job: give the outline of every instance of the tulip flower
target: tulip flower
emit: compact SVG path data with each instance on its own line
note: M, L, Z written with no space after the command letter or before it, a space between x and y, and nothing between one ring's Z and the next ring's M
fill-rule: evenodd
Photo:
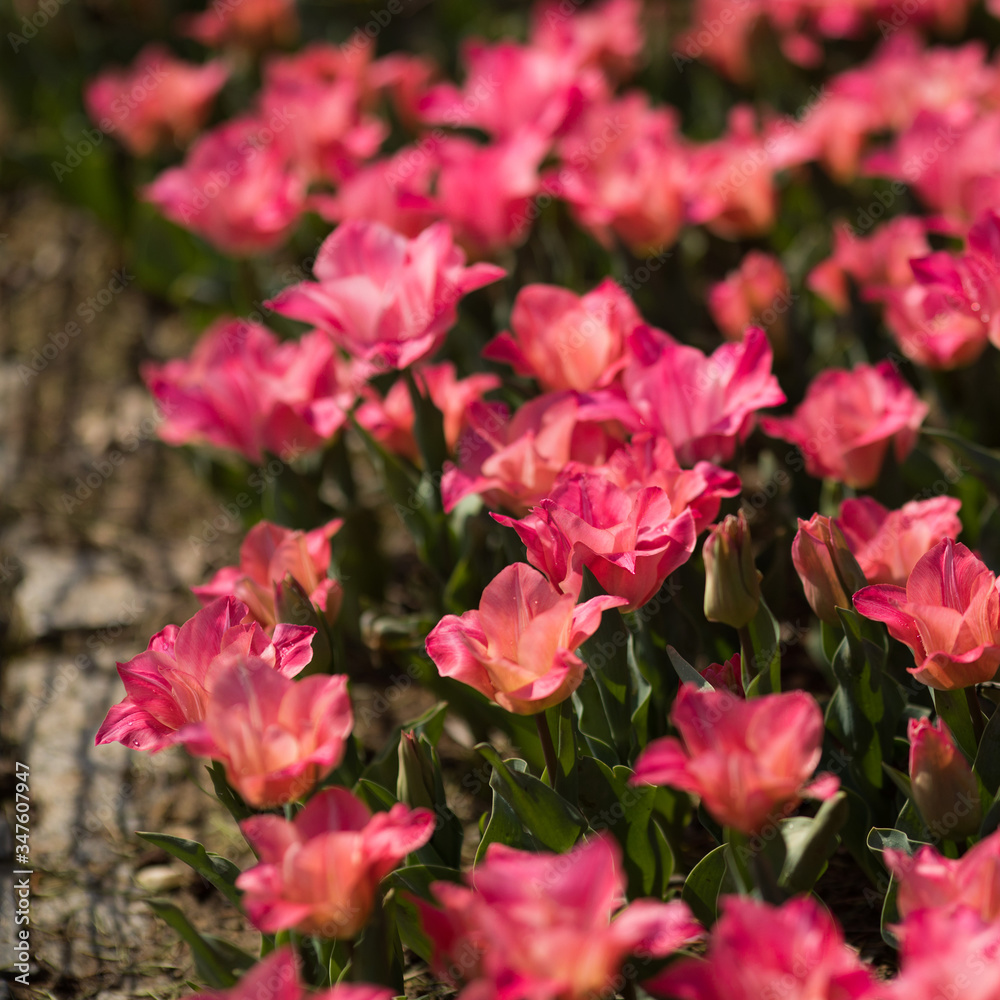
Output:
M294 0L240 0L240 2L222 5L214 3L204 12L178 19L183 33L210 48L228 44L256 50L276 45L285 45L295 40L300 30Z
M832 478L854 488L868 488L877 481L889 447L893 443L897 460L902 461L912 449L928 408L895 370L891 362L884 361L875 366L859 365L852 370L826 369L812 381L802 402L791 417L761 419L761 426L767 434L794 443L803 454L806 470L811 476Z
M924 554L945 538L956 539L963 528L958 516L961 500L950 497L935 497L921 501L910 501L898 510L889 511L869 496L842 501L838 517L832 521L842 532L868 583L904 586L915 565Z
M526 563L515 563L502 570L484 590L479 609L444 617L429 634L426 641L427 652L441 676L459 679L512 713L527 715L536 714L569 698L583 680L584 663L574 651L597 630L603 610L626 605L627 599L603 594L576 606L576 595L560 593L544 576Z
M606 386L615 380L627 360L625 349L626 337L643 321L631 299L615 282L606 278L596 289L582 296L556 286L536 284L524 286L517 295L511 315L511 330L501 333L483 349L483 356L510 364L518 374L532 376L547 391L571 390L584 391Z
M505 271L486 262L464 267L464 253L455 246L448 225L435 223L411 240L376 222L350 221L338 226L320 247L313 269L317 282L302 282L285 290L267 306L282 314L314 325L328 332L334 341L359 362L366 374L407 367L437 351L457 317L457 303L467 293L501 278Z
M262 520L248 532L240 548L240 565L221 568L208 584L191 589L204 605L219 597L232 595L247 604L254 619L268 632L272 632L277 622L277 606L283 581L290 575L329 622L335 622L343 593L340 584L327 576L331 555L329 539L342 525L342 519L336 519L310 532L296 531Z
M699 460L728 461L733 457L737 444L745 440L754 427L756 410L781 403L786 399L771 371L772 352L762 329L749 328L740 343L725 343L708 358L697 349L680 344L667 334L642 326L628 338L633 357L622 375L627 399L642 418L646 429L669 439L682 464L689 465Z
M827 798L835 792L838 783L832 775L824 775L808 784L821 756L824 725L822 712L812 697L801 691L765 696L744 702L728 691L700 691L685 682L680 688L669 718L681 736L656 739L638 756L632 783L670 786L698 795L706 809L720 824L753 836L781 813L795 808L803 797Z
M117 741L132 749L156 752L176 742L178 729L204 719L205 703L218 677L232 662L251 662L287 678L295 677L312 659L311 643L315 628L283 624L276 625L270 638L257 622L247 622L249 606L231 596L213 601L181 626L169 625L151 639L146 651L117 666L128 695L109 711L95 738L96 745Z
M302 798L341 761L354 723L345 675L314 675L295 682L254 659L236 660L219 673L207 695L202 721L190 723L177 732L176 741L185 745L189 753L223 762L229 783L252 807L266 809Z
M772 338L781 336L785 327L784 314L789 310L792 301L787 275L780 261L774 256L757 251L752 251L746 255L738 269L727 274L725 279L711 287L708 298L708 307L716 324L727 339L737 341L741 339L744 330L750 326L759 326L767 328Z
M565 8L560 8L558 0L547 0L534 6L531 17L530 42L533 47L568 55L580 67L596 66L618 79L630 75L643 49L644 36L641 20L642 9L639 0L608 0L574 11L572 17L566 17Z
M956 746L944 721L940 719L933 723L926 719L909 719L908 732L910 743L909 769L913 799L928 828L938 837L960 840L977 833L982 817L982 810L977 781L968 763Z
M908 670L919 681L935 689L950 690L992 680L1000 666L1000 597L995 576L967 547L950 539L943 539L919 560L910 574L905 587L878 585L866 587L853 596L858 613L875 620L885 622L891 635L911 648L916 665Z
M676 1000L758 1000L779 995L786 1000L875 1000L875 977L844 940L842 932L829 912L811 897L795 898L778 907L749 898L728 896L720 900L722 914L712 931L705 959L683 959L644 985L649 992Z
M722 622L736 628L742 628L756 615L760 602L760 582L762 575L755 566L749 529L743 510L736 515L728 515L723 522L712 529L703 546L706 577L704 612L709 621Z
M259 864L239 874L235 885L244 892L242 903L253 925L267 935L289 929L326 938L352 939L365 927L375 906L379 883L409 854L427 843L434 831L435 816L428 808L411 810L401 803L374 815L349 790L335 787L317 793L291 821L273 815L255 816L241 822L242 831L260 859Z
M808 522L798 518L798 530L792 545L792 560L801 581L809 604L821 620L833 625L841 626L836 608L851 609L852 596L866 585L866 579L837 524L828 517L816 513Z
M717 690L725 690L741 698L745 698L745 693L742 682L741 655L738 651L724 664L711 664L698 671L705 680Z
M431 886L441 908L418 902L424 930L434 947L432 966L456 986L466 985L462 995L500 996L516 982L518 996L557 997L561 1000L582 1000L614 993L623 961L632 953L661 958L704 936L685 903L638 900L624 907L625 887L621 850L613 839L604 834L581 844L565 855L526 852L494 842L468 878L469 887L438 881Z

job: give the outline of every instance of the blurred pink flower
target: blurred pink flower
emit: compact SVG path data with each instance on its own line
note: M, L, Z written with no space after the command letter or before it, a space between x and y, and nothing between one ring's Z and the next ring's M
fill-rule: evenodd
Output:
M313 675L295 681L255 660L233 659L215 678L204 703L204 719L187 723L174 737L193 755L222 761L229 783L253 808L266 809L303 798L326 775L341 762L354 723L346 675Z
M808 782L821 758L824 725L822 712L812 696L799 691L759 697L749 701L739 699L728 690L698 691L693 685L682 683L669 718L681 736L656 739L638 757L632 783L670 786L698 795L706 809L718 823L751 836L795 807L805 797L827 798L837 790L837 779L830 774L820 775L811 786Z
M331 553L329 540L343 525L342 519L337 519L309 532L289 529L265 520L251 528L240 546L240 565L221 568L208 584L192 587L193 592L205 606L217 598L231 595L246 603L253 618L268 632L272 632L277 622L276 606L284 579L289 575L300 585L312 603L332 623L336 619L343 593L340 583L327 576Z
M792 299L787 276L780 261L772 255L757 251L750 251L743 259L738 269L729 273L724 280L713 285L709 290L708 307L716 324L727 339L739 341L748 326L758 326L767 329L773 335L782 331L785 325L784 316L791 307Z
M843 501L834 523L841 529L869 584L891 584L904 587L913 568L922 556L944 538L957 539L963 527L958 515L961 504L960 499L942 496L920 501L910 501L897 510L890 511L868 496Z
M109 68L87 84L84 101L91 119L105 132L111 132L136 156L146 156L165 143L185 144L197 134L208 118L213 100L228 78L229 71L220 59L199 66L176 59L163 45L151 44L145 47L127 69Z
M612 279L605 279L597 288L581 296L558 286L535 284L524 285L516 296L510 319L511 331L504 331L492 340L483 351L483 357L510 364L518 374L532 376L545 391L574 390L583 391L606 386L615 381L627 361L626 342L628 335L643 321L630 297Z
M234 597L216 599L180 627L171 624L151 638L146 651L116 666L127 691L125 699L109 711L95 738L96 745L118 741L132 749L158 751L176 742L179 728L204 719L206 701L220 674L233 663L253 664L288 678L296 676L311 660L314 628L282 624L276 626L271 637L255 622L247 622L249 607Z
M597 630L604 610L626 604L625 598L601 595L576 606L577 595L560 593L543 575L525 563L508 564L485 588L478 610L470 610L460 616L446 615L430 632L426 641L427 652L442 677L452 677L467 684L512 713L531 716L565 700L580 686L585 666L574 650Z
M877 585L864 588L853 597L858 613L875 620L885 622L891 635L911 648L916 665L908 670L919 681L935 689L950 690L993 680L1000 665L1000 594L997 590L997 580L984 563L965 546L946 537L916 562L905 586Z
M805 398L790 417L762 417L761 426L768 435L791 442L802 451L807 473L818 478L831 478L855 488L867 488L877 482L891 441L898 461L905 459L915 445L919 429L929 409L887 359L874 367L860 363L853 370L825 369L810 383Z
M291 119L282 111L268 119L250 115L228 121L203 134L192 146L183 164L166 170L142 190L142 197L158 207L168 219L200 236L225 253L246 257L275 248L288 237L304 210L306 197L306 174L292 161L288 129Z
M243 903L251 922L266 935L293 928L304 934L343 939L354 938L361 932L375 907L378 884L409 854L427 843L434 831L435 817L429 809L410 809L398 803L386 812L371 813L361 800L344 788L334 787L318 792L290 822L275 815L250 817L240 827L261 861L238 877L236 884L244 892Z
M642 9L640 0L606 0L575 11L569 15L561 0L544 0L533 7L531 18L530 41L533 47L565 54L578 67L596 67L619 79L630 76L635 70L644 45L643 27L641 23Z
M682 463L689 465L699 460L728 461L734 456L737 444L743 442L754 428L756 411L762 408L778 405L786 398L771 370L772 352L765 333L757 327L747 329L741 342L722 345L709 357L696 348L680 344L664 332L641 326L628 338L632 357L622 376L626 395L647 429L668 438Z
M598 835L563 855L522 851L497 843L488 846L485 857L467 877L469 888L449 882L435 882L432 887L440 908L417 900L424 930L433 945L432 966L454 986L466 985L462 996L506 997L549 997L564 1000L585 1000L611 993L619 981L621 965L630 954L661 958L701 938L704 933L685 903L639 899L626 906L621 850L610 835Z
M237 451L251 461L260 462L265 451L289 460L321 447L332 438L346 420L345 412L356 396L348 386L348 377L328 337L317 330L306 334L298 341L280 342L266 327L244 320L219 320L205 332L188 359L175 359L160 365L148 363L142 367L142 375L165 417L158 432L162 439L173 445L202 442Z
M235 45L252 49L261 49L289 44L298 37L299 27L295 0L239 0L239 2L223 3L214 2L202 13L178 18L181 32L209 47Z
M313 267L317 282L302 282L284 290L268 306L285 315L310 323L324 330L360 364L361 371L374 373L396 368L404 368L433 354L456 319L457 302L465 295L504 276L504 270L486 262L464 267L464 254L454 243L448 225L436 223L411 240L380 224L360 221L343 222L322 244Z
M882 995L871 970L860 961L855 951L848 947L834 918L822 904L810 897L793 899L778 907L746 897L727 896L721 900L722 915L712 931L705 959L686 959L673 965L645 985L650 992L677 1000L758 1000L780 994L786 1000L873 1000Z

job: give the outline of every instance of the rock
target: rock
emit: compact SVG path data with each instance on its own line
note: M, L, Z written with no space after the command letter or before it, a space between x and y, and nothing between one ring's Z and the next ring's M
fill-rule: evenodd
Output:
M165 865L150 865L136 872L134 878L137 885L142 889L152 894L163 892L178 888L188 883L192 871L181 864L167 864Z

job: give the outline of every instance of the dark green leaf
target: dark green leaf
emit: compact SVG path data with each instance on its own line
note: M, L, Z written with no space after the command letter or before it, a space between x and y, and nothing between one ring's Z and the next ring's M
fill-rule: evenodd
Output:
M784 864L781 870L780 884L794 892L809 892L820 877L839 842L838 834L848 819L849 808L846 793L840 792L822 804L815 817L805 823L797 822L781 825L787 851Z
M240 891L235 888L235 881L241 870L232 862L216 854L207 852L202 844L195 841L152 832L136 832L138 836L182 861L201 875L224 894L238 909L242 909Z
M705 926L710 928L717 918L718 908L717 904L720 893L734 893L737 887L728 868L726 859L727 845L721 845L713 850L703 858L687 876L682 892L682 899L691 909L695 917Z

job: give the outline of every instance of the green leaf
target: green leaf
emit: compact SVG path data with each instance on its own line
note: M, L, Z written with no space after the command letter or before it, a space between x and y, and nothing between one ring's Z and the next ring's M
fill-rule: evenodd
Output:
M437 905L437 901L434 896L431 887L434 882L442 881L462 883L462 876L459 871L445 867L416 865L398 869L388 875L383 884L388 888L395 889L397 894L396 922L403 944L427 962L432 962L434 948L422 925L418 908L414 905L413 898Z
M781 640L779 624L762 598L756 614L746 626L746 632L750 639L750 649L741 650L742 678L747 699L761 695L781 692Z
M232 861L213 853L207 852L203 845L195 841L152 832L136 832L138 836L182 861L197 872L218 889L232 904L242 911L241 893L235 886L235 881L241 871Z
M839 792L822 804L815 817L803 823L791 821L781 826L786 845L786 856L779 880L779 884L795 892L809 892L821 876L829 860L839 843L839 833L847 821L849 809L846 793Z
M873 828L869 833L867 844L870 850L875 853L880 854L890 848L898 851L902 851L910 855L914 854L917 848L928 845L926 841L914 840L903 831L895 828Z
M242 798L229 784L225 772L224 766L219 761L213 761L207 768L211 778L216 796L238 823L254 814L253 810L246 804Z
M492 765L491 786L499 790L529 833L547 849L560 853L567 851L576 843L587 824L579 810L538 779L524 771L516 770L501 759L491 745L481 742L475 749ZM494 786L494 778L499 784Z
M354 788L354 792L373 812L388 811L399 801L392 792L375 782L365 778L360 778Z
M979 748L975 758L974 771L988 792L994 797L1000 789L1000 709L997 709L987 722Z
M968 702L963 689L946 691L931 688L936 713L944 720L962 751L970 762L976 760L978 749Z
M736 891L735 881L728 869L726 858L727 845L721 845L710 852L693 868L686 878L682 892L682 899L691 909L695 917L707 928L711 928L717 918L718 910L718 898L721 893L732 893Z
M986 482L995 494L1000 492L1000 452L985 448L966 439L953 431L936 428L922 428L922 435L942 440L958 455L968 461Z
M198 974L208 986L214 989L225 989L234 985L241 973L255 964L257 960L229 943L216 937L201 934L190 922L181 910L170 902L155 899L147 901L152 910L172 928L190 947Z
M442 469L448 454L444 431L443 415L427 394L422 393L418 387L411 369L407 368L403 374L409 393L414 413L414 434L425 470L436 476Z
M579 792L579 776L577 762L578 755L577 740L577 722L572 700L567 699L561 703L547 710L544 716L544 723L550 727L557 756L557 773L554 777L554 786L556 791L571 803L577 803Z
M475 864L480 864L489 845L496 842L520 849L535 851L539 850L539 844L526 830L517 813L505 795L506 789L503 781L495 769L491 772L490 783L493 793L491 812L476 853ZM518 759L512 759L506 763L515 770L526 772L526 763Z
M880 932L883 939L886 943L895 949L899 949L899 942L896 936L890 929L891 925L899 924L900 918L897 905L899 884L892 874L883 904L880 920Z
M667 645L666 650L672 666L680 681L693 685L700 691L713 691L714 687L687 661L683 658L673 646Z

